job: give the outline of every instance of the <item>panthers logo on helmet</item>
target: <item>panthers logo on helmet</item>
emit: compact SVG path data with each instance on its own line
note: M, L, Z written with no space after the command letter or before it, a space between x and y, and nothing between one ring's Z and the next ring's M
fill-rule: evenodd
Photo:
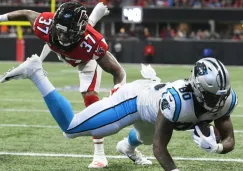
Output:
M195 72L196 76L200 76L208 74L207 69L204 63L203 62L201 63L197 63L195 67Z

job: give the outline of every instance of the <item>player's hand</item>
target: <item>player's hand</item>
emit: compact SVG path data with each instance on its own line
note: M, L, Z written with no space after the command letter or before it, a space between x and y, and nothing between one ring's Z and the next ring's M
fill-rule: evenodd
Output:
M97 12L97 14L103 16L101 17L108 15L110 12L107 6L108 5L104 5L103 2L99 2L95 7L93 10L95 12Z
M2 14L4 15L0 15L0 23L3 22L8 21L8 15L6 14Z
M114 89L110 90L110 95L111 95L117 91L121 86L121 84L117 84L112 88Z
M102 3L104 2L101 2L97 4L93 10L89 17L89 21L88 21L91 26L94 27L99 20L103 17L109 14L110 12L107 6Z
M213 126L210 126L210 136L208 137L204 136L201 131L199 127L197 126L195 126L196 131L198 135L198 137L194 132L193 130L193 139L194 141L197 145L198 146L202 149L208 152L213 153L218 153L222 152L223 148L222 144L217 144Z
M103 2L99 2L95 7L93 10L97 10L98 11L100 15L104 16L109 15L110 12L107 6L108 5L104 5Z
M156 72L150 65L150 64L146 66L147 65L141 64L141 68L142 66L141 72L140 70L142 77L143 75L143 78L154 80L158 82L160 82L160 78L156 76Z

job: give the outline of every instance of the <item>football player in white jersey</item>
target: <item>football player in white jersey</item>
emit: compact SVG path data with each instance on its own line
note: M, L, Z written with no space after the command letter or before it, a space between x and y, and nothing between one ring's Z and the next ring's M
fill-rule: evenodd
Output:
M28 78L36 85L43 97L46 104L57 123L62 130L65 137L70 138L74 138L80 136L106 136L114 134L118 132L125 127L133 124L134 128L126 139L121 141L117 145L117 150L130 157L136 163L147 161L147 164L153 164L137 151L136 147L141 144L149 144L153 143L153 152L162 167L167 171L179 171L175 164L168 151L167 146L172 136L173 130L184 130L193 129L196 124L202 121L213 121L221 136L221 142L217 144L213 130L208 138L202 135L199 128L195 126L199 136L193 135L194 142L201 148L209 152L216 153L227 153L233 150L235 142L232 124L230 116L237 103L237 97L230 85L229 75L227 70L221 62L213 58L205 58L198 61L193 68L192 76L187 80L180 80L170 83L160 83L159 79L153 69L149 67L145 67L141 72L144 78L150 78L146 80L138 80L124 85L115 93L109 97L95 103L77 114L73 113L70 103L61 95L57 91L48 79L42 67L41 59L36 55L33 56L16 68L12 69L3 75L0 81L2 83L13 79Z

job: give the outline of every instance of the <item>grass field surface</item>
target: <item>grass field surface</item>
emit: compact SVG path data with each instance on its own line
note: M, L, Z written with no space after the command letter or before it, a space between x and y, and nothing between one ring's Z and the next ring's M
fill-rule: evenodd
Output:
M19 80L0 84L0 171L64 171L68 170L73 171L81 171L94 170L86 168L92 159L93 149L92 137L81 137L69 140L64 138L61 131L58 127L48 110L40 94L30 80ZM243 68L239 67L228 67L231 78L231 83L238 96L239 103L232 115L232 119L235 131L236 146L234 151L226 155L212 154L207 153L198 148L192 140L190 131L185 131L181 132L175 131L169 146L169 150L175 161L178 167L182 171L243 171L243 114L242 110L243 80L241 76L243 72ZM79 83L78 74L76 68L69 67L61 63L44 63L44 68L48 73L48 77L54 85L71 103L74 110L79 111L84 108L82 97L78 91ZM109 167L103 170L110 171L158 171L163 170L153 157L152 146L144 146L138 147L143 154L152 158L154 164L148 167L136 166L127 158L115 151L116 143L127 136L131 126L120 131L118 134L105 138L105 150L106 154L109 158ZM165 82L182 79L190 76L192 66L180 66L154 65L157 75ZM140 74L140 65L129 65L123 64L127 74L127 82L142 78ZM113 87L112 78L109 74L103 72L102 79L100 98L109 94L107 91ZM0 76L10 68L17 65L16 63L6 63L0 62Z

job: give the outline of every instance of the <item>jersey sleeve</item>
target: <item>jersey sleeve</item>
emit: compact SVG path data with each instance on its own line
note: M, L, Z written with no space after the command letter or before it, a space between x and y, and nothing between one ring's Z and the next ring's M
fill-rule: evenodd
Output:
M176 122L178 121L181 110L181 100L179 95L177 91L173 88L168 88L167 91L162 94L162 98L160 104L160 109L162 113L166 118L172 122Z
M41 39L47 42L49 42L49 36L50 28L52 23L53 15L55 14L48 12L43 12L45 13L41 13L36 19L34 23L33 28L35 35Z
M228 107L229 106L227 111L224 116L228 116L233 112L236 107L238 103L238 99L236 94L234 90L232 89L231 88L231 92L227 100L229 99L229 102L225 102L228 103Z
M108 46L104 38L99 42L99 44L97 46L96 50L95 50L93 55L93 59L97 59L100 58L104 56L108 50Z

